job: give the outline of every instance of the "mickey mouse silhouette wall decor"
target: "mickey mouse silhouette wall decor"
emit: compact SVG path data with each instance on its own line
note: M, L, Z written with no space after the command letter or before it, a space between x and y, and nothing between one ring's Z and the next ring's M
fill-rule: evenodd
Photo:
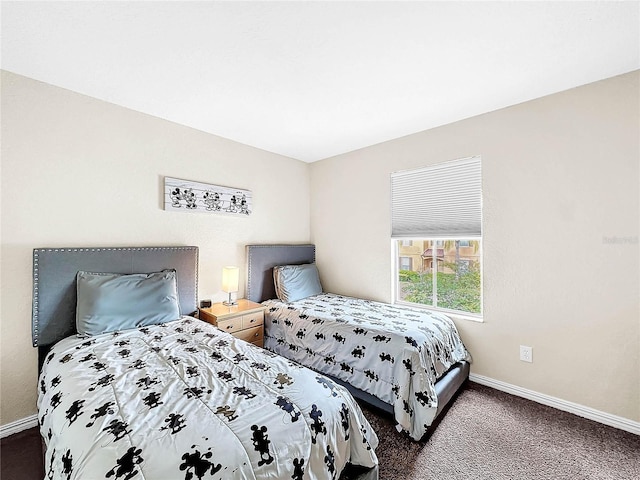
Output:
M251 191L196 182L168 177L164 177L164 211L186 212L219 213L240 216L249 216L252 211L252 195Z

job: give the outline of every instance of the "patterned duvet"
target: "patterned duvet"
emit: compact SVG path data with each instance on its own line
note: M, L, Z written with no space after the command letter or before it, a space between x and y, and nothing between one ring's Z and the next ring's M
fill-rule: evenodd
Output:
M326 293L290 303L271 300L262 303L268 307L265 317L265 348L317 370L343 380L393 406L395 419L400 429L407 431L413 439L420 440L433 420L437 409L435 382L454 364L463 360L471 360L452 320L441 313L387 304Z
M58 343L47 357L40 377L38 402L41 433L47 445L45 464L48 479L179 480L206 479L336 479L347 462L368 467L378 464L374 451L378 440L356 403L347 391L324 377L264 350L239 340L199 320L186 317L175 322L89 338L70 337Z

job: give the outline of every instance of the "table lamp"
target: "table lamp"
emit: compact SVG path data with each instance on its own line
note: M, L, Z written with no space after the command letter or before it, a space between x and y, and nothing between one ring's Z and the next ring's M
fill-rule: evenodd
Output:
M223 268L222 281L222 290L229 294L228 301L224 301L223 304L228 306L232 306L237 305L237 301L232 301L231 294L238 291L239 279L239 267L228 266Z

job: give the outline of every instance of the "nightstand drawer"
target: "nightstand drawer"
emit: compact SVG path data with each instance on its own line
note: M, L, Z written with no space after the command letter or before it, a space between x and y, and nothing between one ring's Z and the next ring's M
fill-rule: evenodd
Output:
M242 328L245 329L261 325L264 323L264 312L254 312L256 313L247 314L242 316Z
M242 317L237 317L229 319L221 320L217 321L217 326L219 329L228 333L234 333L242 329Z
M235 337L243 340L248 342L255 343L263 341L263 329L261 325L255 327L243 330L238 332L234 334Z
M258 346L262 348L264 340L264 334L263 330L265 306L245 299L239 299L237 305L230 306L219 303L214 304L210 307L200 308L199 310L201 319L218 327L218 329L231 334L238 338Z

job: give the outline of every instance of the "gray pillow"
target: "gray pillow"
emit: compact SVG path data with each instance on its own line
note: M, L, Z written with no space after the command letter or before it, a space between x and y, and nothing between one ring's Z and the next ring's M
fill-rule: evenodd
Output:
M76 325L78 333L82 335L93 335L157 324L179 319L180 313L175 270L165 270L161 272L134 274L97 273L81 271L77 272L77 294Z
M301 265L294 265L276 266L273 270L275 288L277 297L284 302L293 302L304 298L322 293L322 288L320 282L317 268L315 264L305 264Z

